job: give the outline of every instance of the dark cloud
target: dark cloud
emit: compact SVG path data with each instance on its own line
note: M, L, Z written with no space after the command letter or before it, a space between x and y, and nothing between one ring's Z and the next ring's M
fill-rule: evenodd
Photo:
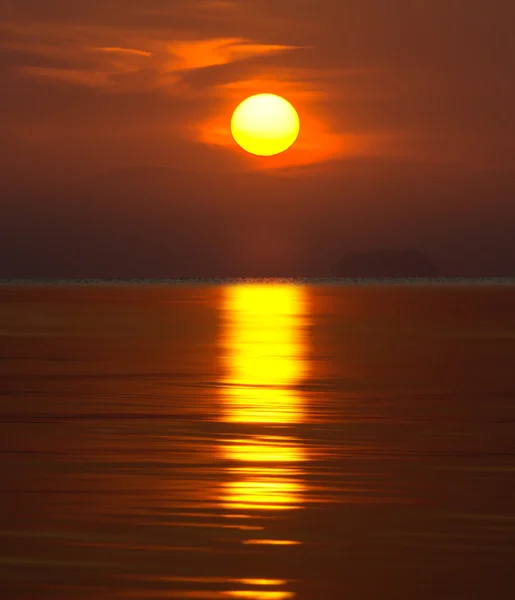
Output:
M0 216L6 233L1 242L3 275L50 276L136 276L277 275L325 275L338 254L353 250L417 247L442 264L444 273L467 275L508 275L514 273L515 261L511 225L515 216L515 205L509 202L515 191L515 181L483 174L458 181L452 169L435 177L431 168L408 161L359 159L332 165L330 176L298 171L293 177L265 176L259 173L224 173L216 169L199 176L197 171L165 168L118 169L77 184L39 189L2 207ZM18 206L23 199L26 213L20 214ZM276 249L269 256L266 248ZM433 186L426 185L433 176Z

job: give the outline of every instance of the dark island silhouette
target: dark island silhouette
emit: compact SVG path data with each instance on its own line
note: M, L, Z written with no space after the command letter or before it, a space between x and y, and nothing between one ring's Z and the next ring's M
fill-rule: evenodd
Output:
M423 254L414 248L405 250L380 250L367 253L352 252L343 255L341 259L332 267L332 276L347 278L425 278L438 276L440 271L439 267Z

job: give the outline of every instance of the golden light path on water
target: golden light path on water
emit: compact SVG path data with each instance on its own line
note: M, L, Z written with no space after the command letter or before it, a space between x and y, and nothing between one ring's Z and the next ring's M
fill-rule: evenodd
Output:
M306 352L304 333L307 319L305 293L302 287L282 284L273 286L251 285L239 285L226 288L224 305L223 354L226 375L223 388L223 420L228 423L252 425L263 434L254 433L228 438L221 448L224 458L237 465L230 467L231 480L227 484L221 502L226 509L246 512L256 510L282 510L300 508L304 500L305 486L302 480L302 462L307 459L305 450L293 436L276 432L273 427L292 425L303 421L305 409L301 395L294 387L306 373ZM296 540L248 539L245 544L296 544Z

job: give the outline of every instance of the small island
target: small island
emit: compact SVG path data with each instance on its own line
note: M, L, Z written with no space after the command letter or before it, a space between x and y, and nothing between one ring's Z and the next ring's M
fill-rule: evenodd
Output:
M440 268L415 248L406 250L382 250L366 253L353 252L345 254L332 268L332 275L336 277L349 278L426 278L439 276Z

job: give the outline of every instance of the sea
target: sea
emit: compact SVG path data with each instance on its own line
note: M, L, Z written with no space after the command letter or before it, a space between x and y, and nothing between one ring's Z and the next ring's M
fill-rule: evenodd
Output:
M0 600L121 600L125 599L274 600L510 600L515 599L515 282L510 280L371 280L263 280L157 281L3 281L0 288Z

